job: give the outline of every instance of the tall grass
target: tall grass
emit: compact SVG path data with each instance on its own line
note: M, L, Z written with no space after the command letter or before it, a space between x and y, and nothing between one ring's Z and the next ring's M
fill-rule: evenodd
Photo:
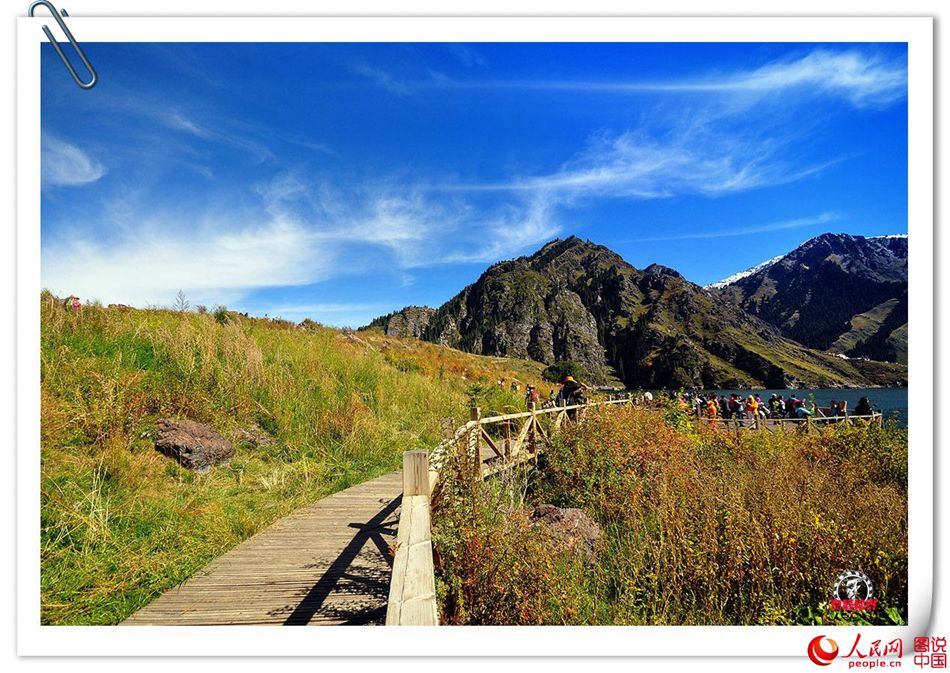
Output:
M248 319L235 315L113 309L91 306L73 313L47 297L42 301L41 550L42 622L52 624L114 624L188 576L219 554L295 508L353 484L399 468L402 451L439 442L444 419L464 409L474 380L512 375L507 364L443 349L365 335L361 338L313 325L304 330L284 322ZM235 443L238 450L234 461L203 476L189 472L153 449L155 422L158 417L188 418L210 424ZM242 431L271 434L273 443L248 443Z
M449 507L437 516L437 543L443 559L440 581L444 619L456 623L708 624L904 623L907 617L907 439L905 429L835 427L813 434L794 432L732 434L693 426L675 408L665 412L628 408L592 410L585 422L558 436L529 485L524 504L505 507L503 496L486 505L497 485L474 498L475 508ZM542 502L584 509L601 523L605 539L601 552L580 572L539 537L540 532L519 529L527 505ZM828 609L836 576L847 568L863 571L874 581L877 612L845 613ZM547 598L554 593L572 602L569 606L547 599L550 609L537 608L530 613L502 607L512 604L505 594L527 584Z

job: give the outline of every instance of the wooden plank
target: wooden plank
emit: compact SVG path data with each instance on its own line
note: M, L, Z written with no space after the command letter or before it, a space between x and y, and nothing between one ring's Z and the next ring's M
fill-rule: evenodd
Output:
M298 624L324 625L350 623L383 624L387 605L390 568L387 548L395 542L403 475L396 472L356 486L313 503L280 520L218 558L181 585L173 588L128 618L123 624L199 625L204 624Z

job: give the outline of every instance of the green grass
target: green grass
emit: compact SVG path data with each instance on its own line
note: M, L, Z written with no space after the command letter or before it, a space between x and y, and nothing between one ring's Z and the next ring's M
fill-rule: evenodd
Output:
M242 318L238 316L114 309L86 306L79 312L66 311L48 295L42 301L41 350L41 619L44 624L114 624L274 520L325 495L399 468L403 450L435 445L441 438L446 417L464 422L470 398L489 407L515 407L522 396L487 385L502 377L539 383L541 365L473 356L430 344L363 333L354 335L316 326L301 329L284 322ZM159 417L186 418L210 424L234 443L238 451L233 461L204 475L193 474L153 449L155 422ZM258 447L241 441L241 430L268 431L276 441Z
M866 312L852 317L850 321L851 330L839 336L829 349L834 352L846 353L871 337L879 330L898 303L900 299L894 298L888 300Z

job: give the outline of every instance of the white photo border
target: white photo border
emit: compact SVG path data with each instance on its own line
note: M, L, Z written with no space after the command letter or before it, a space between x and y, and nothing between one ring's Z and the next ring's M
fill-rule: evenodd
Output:
M908 44L908 220L910 267L908 430L909 434L909 626L839 627L776 626L442 627L373 628L371 639L363 627L332 630L233 626L219 627L44 626L40 624L40 358L40 44L46 40L40 26L49 19L17 19L17 525L17 642L19 655L186 655L444 656L448 655L553 656L804 656L806 645L815 635L829 635L846 644L859 633L886 641L902 637L905 652L911 652L911 637L928 633L932 607L934 526L933 521L934 380L933 21L928 17L753 18L749 17L326 17L234 18L230 17L68 18L69 25L80 42L859 42L900 42Z

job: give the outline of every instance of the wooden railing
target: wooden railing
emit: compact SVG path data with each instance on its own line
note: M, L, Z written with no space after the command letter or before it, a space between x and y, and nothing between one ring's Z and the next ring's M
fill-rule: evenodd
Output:
M788 425L800 430L810 431L814 426L858 422L880 424L883 420L883 412L874 412L868 415L822 416L812 416L789 418L782 417L776 418L767 418L758 416L742 418L728 418L717 417L713 419L706 417L694 417L697 424L715 425L717 428L730 430L765 431L772 432L776 430L784 430Z
M438 625L438 612L435 595L435 582L431 535L431 499L440 486L446 462L456 450L463 471L479 480L535 458L551 438L549 433L560 429L565 422L577 422L591 407L631 403L629 398L583 404L535 409L533 403L527 412L481 418L479 408L471 409L471 419L429 453L423 450L405 452L403 458L403 492L386 619L386 625ZM543 416L553 416L553 422L547 430L537 420ZM495 454L487 461L482 461L481 452L483 444ZM501 426L501 432L493 435L486 430L487 426Z

